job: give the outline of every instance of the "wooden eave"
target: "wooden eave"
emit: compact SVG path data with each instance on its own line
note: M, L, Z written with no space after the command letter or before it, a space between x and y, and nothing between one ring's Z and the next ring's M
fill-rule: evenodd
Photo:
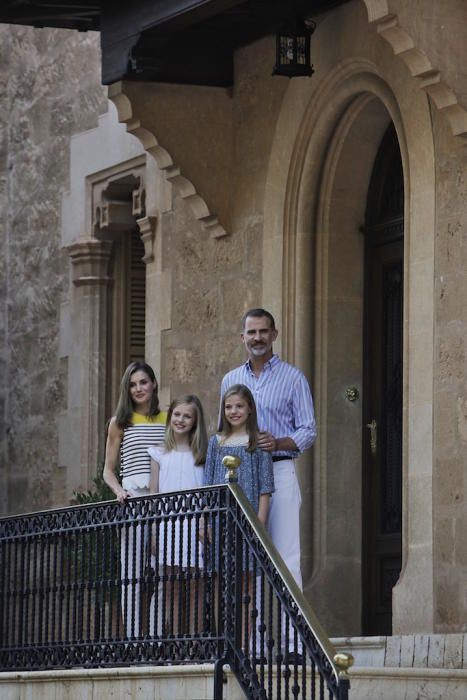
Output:
M269 34L277 32L291 14L312 18L349 0L2 0L0 7L0 22L33 26L100 31L102 52L102 83L109 84L122 79L225 86L233 84L233 54L236 49ZM275 59L271 55L271 69Z
M4 23L24 25L39 28L47 27L73 29L81 31L100 30L100 23L102 4L101 0L2 0L0 7L0 22Z

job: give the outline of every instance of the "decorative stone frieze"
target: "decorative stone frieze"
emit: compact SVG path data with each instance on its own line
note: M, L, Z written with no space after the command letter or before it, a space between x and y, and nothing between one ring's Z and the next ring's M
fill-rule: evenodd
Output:
M464 138L467 134L467 111L459 102L458 98L454 91L441 77L441 70L433 65L426 53L417 47L414 39L401 25L397 15L390 12L387 0L364 0L367 9L369 22L376 25L378 34L384 38L392 48L395 55L401 58L408 68L412 77L419 79L418 86L428 94L437 108L447 119L453 134Z
M109 97L117 108L119 120L126 124L127 131L139 139L145 150L153 156L159 168L164 171L167 179L174 187L175 192L186 200L194 217L200 221L213 238L222 238L229 233L219 221L217 215L211 212L205 199L200 195L192 181L185 176L174 162L170 154L159 142L153 132L142 126L140 120L134 117L131 101L124 92L123 84L119 82L109 86Z

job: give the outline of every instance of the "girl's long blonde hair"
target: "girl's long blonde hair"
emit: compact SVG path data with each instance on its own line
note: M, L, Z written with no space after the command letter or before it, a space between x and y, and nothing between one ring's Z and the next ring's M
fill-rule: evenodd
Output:
M250 412L246 424L246 429L249 439L247 450L250 452L257 448L259 431L257 419L257 413L256 406L253 395L247 386L241 384L237 384L230 387L225 393L222 398L220 416L220 427L219 434L225 438L231 435L232 429L225 417L225 404L227 399L234 395L238 395L247 402Z
M205 463L208 442L203 409L199 398L195 395L188 394L177 398L172 401L168 410L166 426L166 432L164 444L167 451L176 449L176 443L173 429L171 426L171 419L174 409L181 404L186 404L194 407L196 417L194 425L189 434L189 443L194 459L196 465L201 465Z

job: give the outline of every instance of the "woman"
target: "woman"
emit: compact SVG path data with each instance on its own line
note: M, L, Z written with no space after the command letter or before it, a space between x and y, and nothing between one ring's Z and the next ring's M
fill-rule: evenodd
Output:
M159 410L158 387L154 372L149 365L141 361L134 361L128 366L122 378L119 399L115 416L110 421L107 439L103 478L115 494L118 501L123 504L129 497L148 495L151 475L150 457L147 451L149 447L163 443L167 414ZM121 559L121 579L130 583L122 584L122 603L124 624L128 637L140 636L140 584L133 581L142 577L145 554L146 537L143 538L141 526L122 528ZM117 477L116 469L120 462L121 485Z

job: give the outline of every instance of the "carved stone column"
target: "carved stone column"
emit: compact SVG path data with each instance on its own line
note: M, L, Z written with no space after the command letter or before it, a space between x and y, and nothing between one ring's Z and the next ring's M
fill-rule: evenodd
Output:
M76 405L80 408L78 419L81 425L81 434L80 475L70 476L73 482L72 489L88 487L101 465L104 457L105 441L104 427L105 423L107 360L109 329L109 291L111 280L109 272L112 249L112 241L87 239L73 244L67 248L72 264L72 279L74 287L77 334L73 360L78 363L80 383L77 389Z

